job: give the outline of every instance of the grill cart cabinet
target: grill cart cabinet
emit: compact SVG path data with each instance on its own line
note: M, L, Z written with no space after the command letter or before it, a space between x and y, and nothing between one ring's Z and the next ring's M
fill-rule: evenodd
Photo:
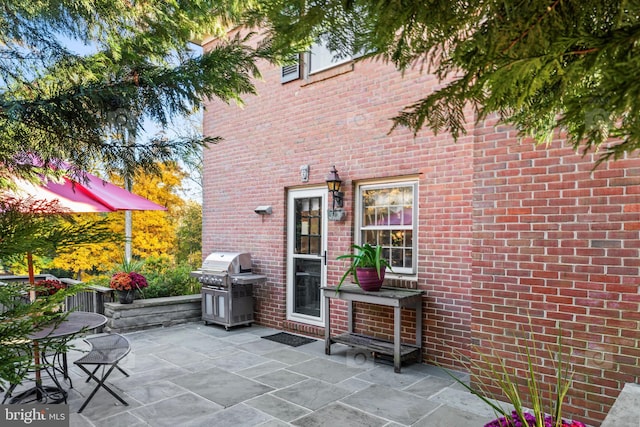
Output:
M249 253L222 252L213 252L204 261L201 270L191 272L192 277L197 277L202 285L202 318L206 323L214 323L222 325L227 329L232 326L244 324L248 325L254 321L253 285L265 282L266 276L252 274L251 257Z
M229 286L224 287L220 286L202 286L202 319L206 324L211 323L222 325L227 329L232 326L241 325L250 325L254 320L254 310L253 285L266 281L266 276L252 275L245 275L241 278L235 278L235 283ZM247 283L236 283L239 281Z

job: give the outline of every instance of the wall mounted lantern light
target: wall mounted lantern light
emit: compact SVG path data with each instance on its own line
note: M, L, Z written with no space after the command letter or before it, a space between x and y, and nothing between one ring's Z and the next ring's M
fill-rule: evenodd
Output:
M326 178L326 183L329 191L332 195L332 208L329 212L328 218L331 220L338 221L343 220L346 214L342 208L343 208L344 193L340 191L340 189L342 182L334 165Z

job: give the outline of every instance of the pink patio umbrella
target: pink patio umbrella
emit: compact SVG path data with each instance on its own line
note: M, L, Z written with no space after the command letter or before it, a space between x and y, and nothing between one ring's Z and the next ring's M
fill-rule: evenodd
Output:
M35 184L19 179L15 179L16 189L10 192L12 196L19 198L28 198L50 202L56 202L64 213L86 213L109 212L132 210L167 210L167 208L106 181L94 175L86 173L82 182L76 181L64 175L59 181L48 180L40 184ZM33 265L31 253L27 253L27 260L30 284L34 285L34 278Z
M59 182L50 180L40 185L21 180L15 180L17 189L12 192L16 197L30 197L36 200L42 200L52 202L56 201L60 207L69 213L80 213L111 212L129 210L167 210L167 208L106 181L94 175L86 174L86 182L78 182L64 176Z

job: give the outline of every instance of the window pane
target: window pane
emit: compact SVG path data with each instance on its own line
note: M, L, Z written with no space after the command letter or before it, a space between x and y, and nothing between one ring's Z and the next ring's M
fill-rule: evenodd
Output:
M391 245L395 247L407 246L404 238L406 233L402 230L394 230L396 231L392 231L391 238Z
M315 236L309 238L309 254L320 255L321 245L320 238Z
M300 238L300 245L298 250L297 253L302 254L308 254L309 252L309 238L306 236Z
M317 260L299 259L295 259L295 272L296 276L295 280L294 299L294 312L307 315L318 317L320 316L320 297L321 261Z
M338 52L333 52L328 49L323 41L320 41L313 44L310 49L309 62L309 73L312 73L333 67L340 64L351 60L351 56L338 55Z
M364 226L375 225L376 221L375 218L375 208L373 207L367 207L363 209L363 224Z
M395 267L404 267L405 263L404 262L404 250L400 249L394 249L393 251L392 249L391 264L392 268Z

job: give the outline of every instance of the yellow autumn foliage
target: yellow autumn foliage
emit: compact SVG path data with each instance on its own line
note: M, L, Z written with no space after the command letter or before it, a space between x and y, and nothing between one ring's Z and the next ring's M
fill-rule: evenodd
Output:
M132 257L143 259L153 256L169 256L172 260L177 250L177 242L176 233L179 222L177 218L186 203L176 194L186 174L174 163L161 164L161 176L156 176L144 173L136 176L132 192L167 207L167 211L132 211ZM80 247L70 253L61 254L52 261L52 267L72 271L78 276L93 270L104 272L113 269L115 265L121 262L124 251L124 239L122 243L89 245ZM111 230L123 236L125 212L114 212L106 214L109 220ZM114 184L122 185L122 180L117 177L109 178Z

